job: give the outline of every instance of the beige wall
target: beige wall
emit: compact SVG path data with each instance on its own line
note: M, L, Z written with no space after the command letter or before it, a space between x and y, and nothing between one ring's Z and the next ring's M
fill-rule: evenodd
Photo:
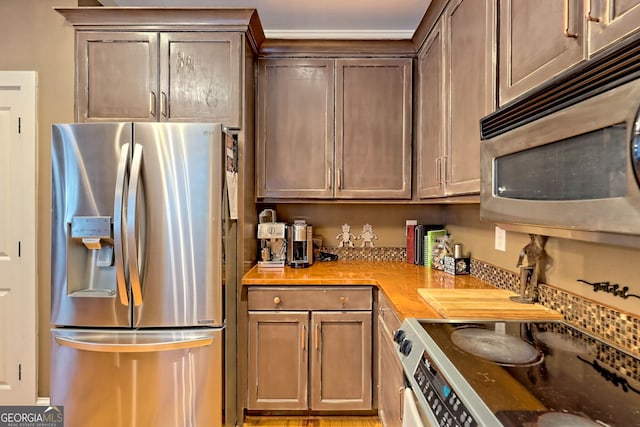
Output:
M53 123L72 122L74 118L73 113L74 43L72 26L66 25L63 17L52 10L53 7L66 7L78 5L75 0L0 0L0 70L34 70L38 72L38 232L38 304L39 308L38 331L39 363L38 370L40 396L49 396L49 287L50 255L49 246L51 169L50 164L50 128Z
M374 245L378 247L406 247L405 220L414 219L423 224L444 224L444 208L440 206L394 205L360 204L281 204L276 207L278 220L290 223L295 219L303 219L313 226L313 235L323 237L323 245L327 247L337 247L339 242L337 237L342 231L342 225L346 223L350 225L350 232L356 236L361 233L364 224L371 224L378 239L374 240ZM356 245L360 246L361 242L355 241Z

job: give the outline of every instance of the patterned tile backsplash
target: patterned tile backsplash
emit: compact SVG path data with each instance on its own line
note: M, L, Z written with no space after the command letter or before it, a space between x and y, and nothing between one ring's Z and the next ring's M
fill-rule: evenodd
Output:
M568 323L587 333L619 348L623 351L604 357L604 362L635 379L640 381L640 368L638 360L640 356L640 318L546 284L539 284L538 289L538 300L540 304L555 310L561 312ZM406 257L406 251L405 247L327 248L321 250L337 254L344 260L395 261L404 261ZM475 259L471 259L471 275L487 282L501 289L507 289L515 292L519 292L519 276L515 273ZM636 357L629 357L624 352L629 352Z
M562 313L566 321L582 330L634 354L640 356L640 345L638 337L640 330L640 318L628 314L596 302L546 284L540 284L538 288L538 303ZM519 276L514 273L480 261L472 259L471 264L471 274L499 288L519 292Z
M402 247L363 247L348 248L322 247L321 251L339 255L339 260L358 261L404 261L406 258L406 248Z
M601 362L636 381L640 381L640 350L639 346L640 318L557 288L546 284L539 284L538 289L538 303L562 313L567 323L615 347L602 347L597 354L597 359ZM477 260L471 259L471 274L499 288L511 290L515 292L519 292L519 278L517 274Z

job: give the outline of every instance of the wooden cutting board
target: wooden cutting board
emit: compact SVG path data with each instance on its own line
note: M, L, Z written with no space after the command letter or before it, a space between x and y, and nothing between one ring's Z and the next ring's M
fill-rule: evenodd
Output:
M539 304L526 304L513 301L508 297L518 295L508 290L496 289L453 289L431 288L419 288L418 292L419 296L430 305L441 315L446 318L459 319L521 320L550 320L563 319L562 314Z

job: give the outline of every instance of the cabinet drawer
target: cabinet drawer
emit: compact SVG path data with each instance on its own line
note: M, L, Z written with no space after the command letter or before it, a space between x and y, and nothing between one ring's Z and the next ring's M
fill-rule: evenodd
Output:
M367 286L358 287L252 287L248 288L248 310L372 310L372 288Z

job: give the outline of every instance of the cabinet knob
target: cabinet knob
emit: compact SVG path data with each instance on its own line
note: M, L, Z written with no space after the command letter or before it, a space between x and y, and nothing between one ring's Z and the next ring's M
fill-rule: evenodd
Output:
M278 305L279 304L281 303L281 298L279 296L275 296L277 297L274 297L274 304Z
M342 295L339 299L339 301L341 305L345 305L347 300L347 298L343 296Z

